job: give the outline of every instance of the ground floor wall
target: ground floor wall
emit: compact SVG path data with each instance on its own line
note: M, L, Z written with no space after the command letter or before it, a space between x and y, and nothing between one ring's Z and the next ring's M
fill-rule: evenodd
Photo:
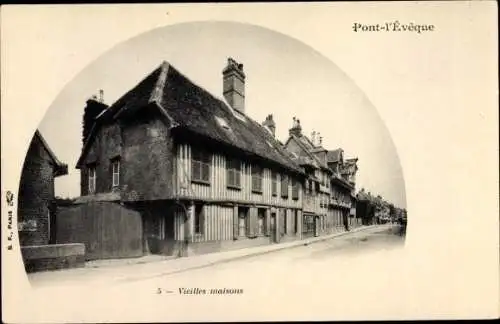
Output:
M348 220L352 222L348 216L348 210L332 208L324 215L305 213L300 209L275 206L265 206L238 204L224 204L201 201L172 201L162 200L124 204L113 202L94 202L66 208L61 213L58 224L58 243L84 243L87 251L86 256L88 260L106 258L128 257L155 254L177 257L238 249L293 241L315 236L326 235L345 230L344 221Z
M238 204L225 204L209 203L202 201L185 201L171 202L166 201L156 203L146 202L143 207L144 231L144 254L159 254L175 256L193 255L285 242L301 239L302 223L302 213L300 209L269 206L261 206Z

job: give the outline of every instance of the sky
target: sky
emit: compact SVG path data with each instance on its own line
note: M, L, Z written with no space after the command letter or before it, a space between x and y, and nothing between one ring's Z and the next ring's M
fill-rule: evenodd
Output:
M80 195L79 172L75 167L82 147L81 138L83 112L86 100L103 89L105 103L111 104L135 85L165 60L174 66L194 82L218 97L222 97L222 72L228 57L232 57L244 65L246 76L246 115L261 123L268 114L273 114L276 125L276 135L283 143L286 139L294 117L300 119L303 131L308 136L314 131L319 132L323 139L323 146L328 149L344 148L345 158L358 157L357 189L364 188L374 194L378 194L399 207L406 207L405 189L401 166L394 144L388 131L375 108L364 94L342 69L310 47L290 37L264 28L244 24L224 22L199 22L181 24L155 29L121 43L104 53L77 75L62 90L49 108L39 127L42 134L59 159L68 164L69 175L56 178L55 189L57 195L63 197L76 197Z

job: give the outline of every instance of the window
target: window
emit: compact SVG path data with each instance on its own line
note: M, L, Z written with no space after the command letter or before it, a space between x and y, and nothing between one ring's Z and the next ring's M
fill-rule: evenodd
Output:
M204 206L201 204L197 204L195 205L194 224L194 230L195 234L203 234L204 226Z
M210 173L211 159L211 155L205 151L193 149L192 158L192 168L191 181L197 181L206 183L210 183Z
M292 178L292 199L296 200L299 199L299 182Z
M284 198L288 198L288 177L286 175L282 175L281 182L281 196Z
M262 169L260 166L254 165L252 167L252 190L253 192L262 193Z
M272 180L272 196L277 196L277 174L276 172L272 172L272 176L271 174Z
M233 187L240 188L241 186L241 164L239 160L229 158L226 160L227 164L227 186L229 187Z
M259 207L258 212L258 225L257 234L260 235L264 235L265 218L265 214L266 210L264 209L260 209Z
M112 187L115 187L119 186L120 174L120 161L119 159L115 159L111 161L112 173Z
M88 167L88 190L89 194L94 194L96 191L96 166L94 165Z

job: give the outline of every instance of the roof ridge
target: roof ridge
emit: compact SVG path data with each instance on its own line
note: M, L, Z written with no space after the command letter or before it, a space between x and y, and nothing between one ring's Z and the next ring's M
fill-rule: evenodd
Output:
M161 104L161 99L163 95L163 91L167 78L168 72L170 65L167 61L163 60L160 66L161 72L156 81L155 86L148 101L150 103L157 102L155 103Z
M228 104L223 96L221 97L216 95L209 90L194 81L184 73L182 72L177 68L173 65L165 61L163 62L169 64L169 69L171 66L172 70L173 70L185 79L194 86L198 88L201 92L204 92L210 96L215 100L229 113L234 117L237 118L234 113L234 109ZM252 119L245 114L244 114L244 118Z
M51 158L52 158L56 165L61 166L65 165L55 156L55 154L49 146L39 130L38 129L35 131L35 135L38 136L44 147L48 153Z
M301 145L303 150L317 163L321 166L321 162L313 153L312 154L306 146L305 148L305 144L301 142L299 138L294 134L292 134L292 137L295 137L297 142Z

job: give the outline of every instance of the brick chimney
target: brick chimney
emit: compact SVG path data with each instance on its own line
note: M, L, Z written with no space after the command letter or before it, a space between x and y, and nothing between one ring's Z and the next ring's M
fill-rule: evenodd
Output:
M294 135L299 137L302 136L302 132L301 134L302 128L300 124L300 120L295 117L293 117L293 123L292 128L289 129L289 133L291 135L289 136Z
M94 123L95 118L103 111L109 107L103 101L103 93L101 89L99 93L99 98L94 94L88 101L87 99L86 105L84 109L83 119L82 142L85 143Z
M267 116L265 120L262 124L266 129L268 129L273 136L273 137L275 136L276 126L276 125L273 119L273 115L271 114Z
M243 114L245 113L245 75L243 71L243 64L238 63L233 58L228 58L226 67L223 70L223 93L224 97L230 106L234 109Z

